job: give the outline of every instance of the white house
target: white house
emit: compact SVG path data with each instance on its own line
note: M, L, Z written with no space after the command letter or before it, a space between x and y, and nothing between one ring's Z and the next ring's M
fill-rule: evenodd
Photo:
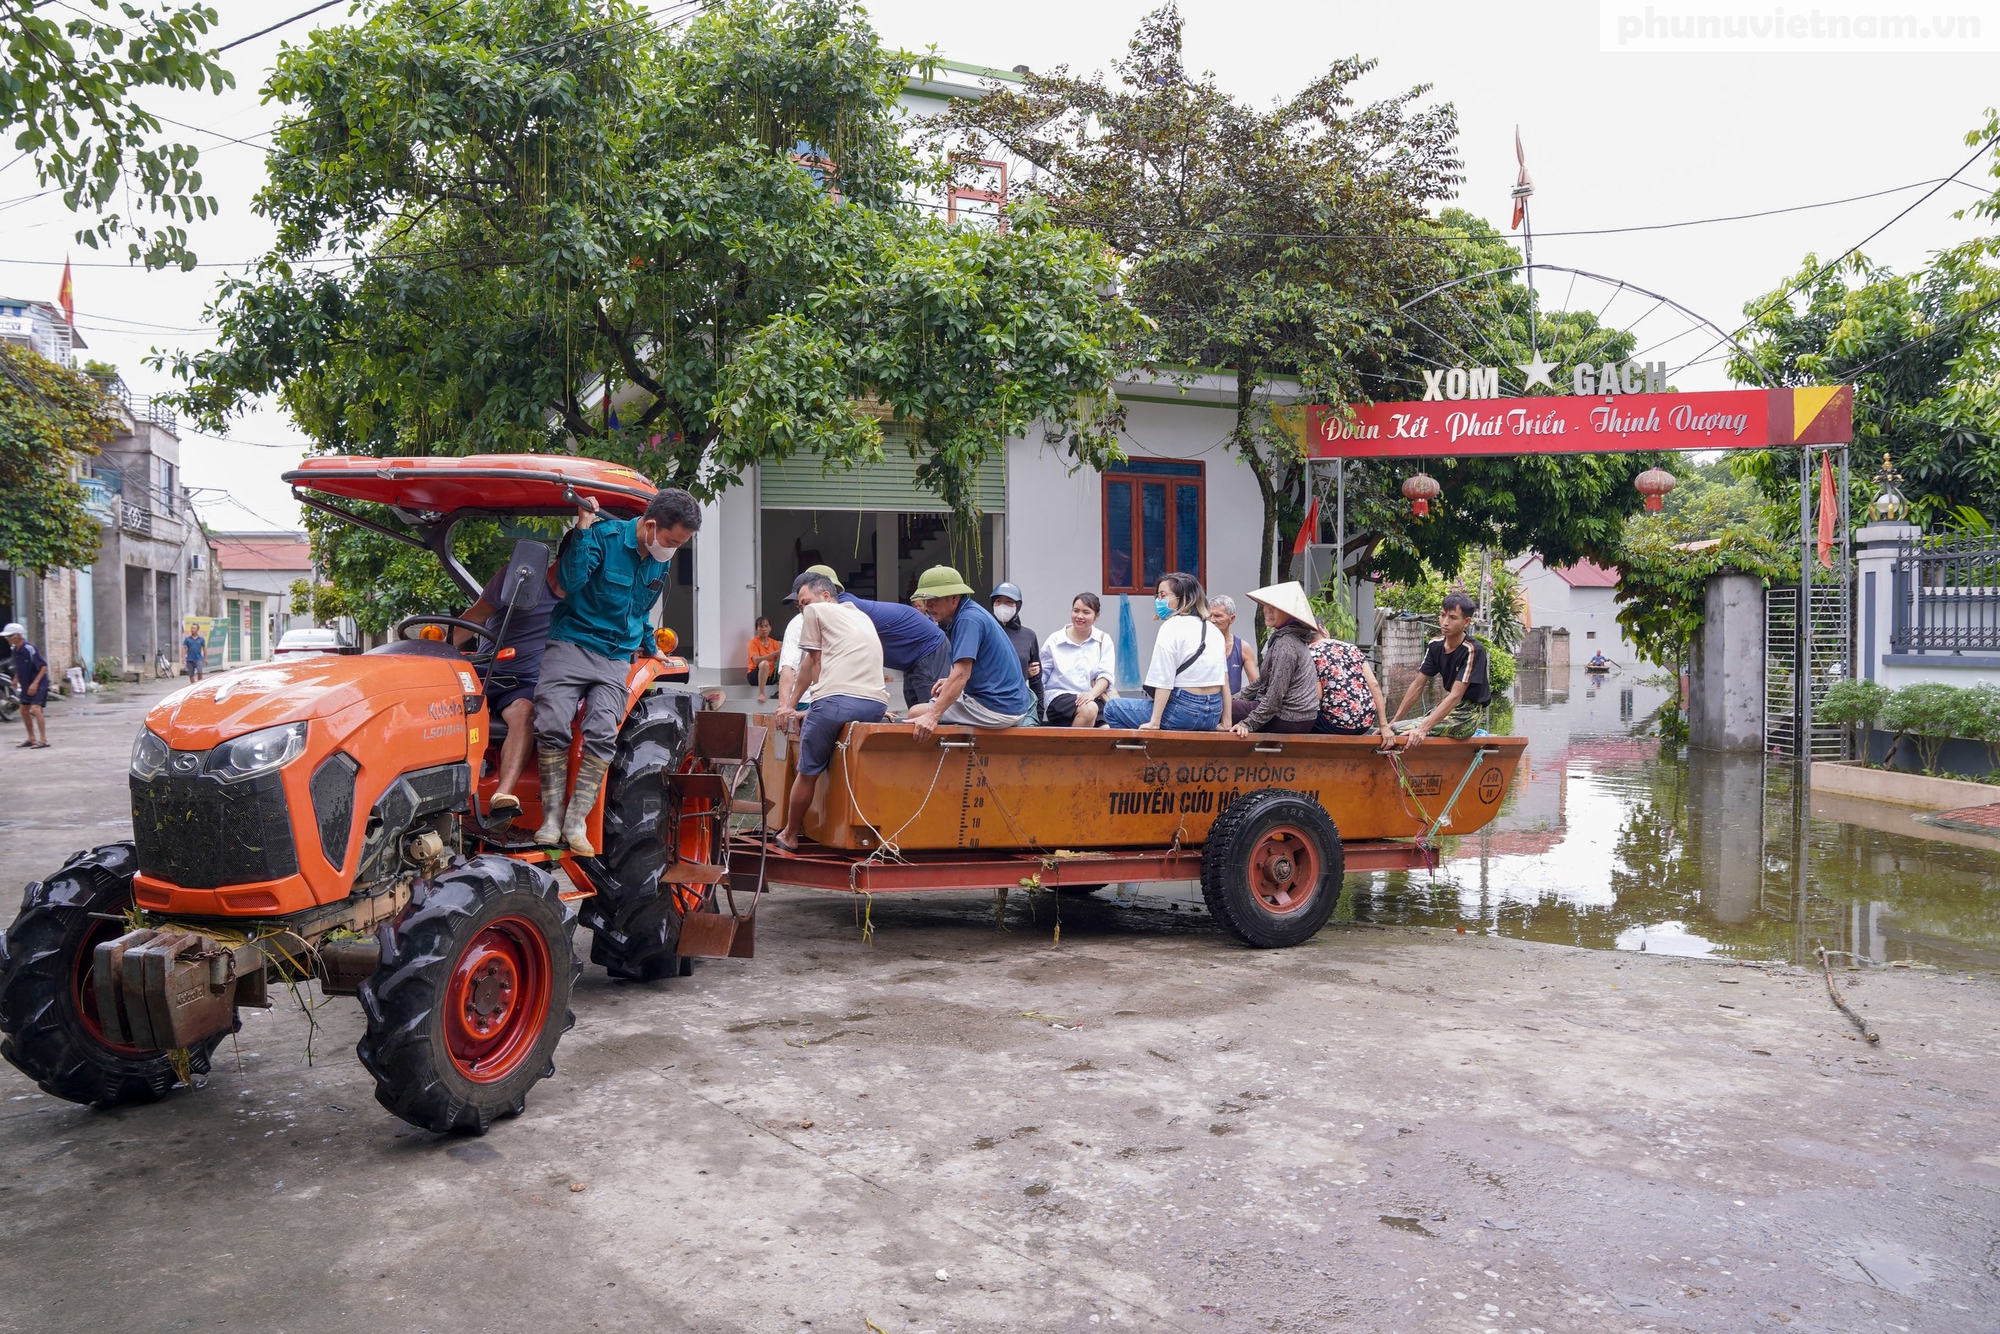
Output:
M1075 593L1092 590L1105 601L1100 626L1115 639L1128 610L1142 671L1154 641L1153 588L1162 572L1187 569L1211 591L1241 595L1258 583L1261 504L1251 472L1225 448L1233 423L1234 380L1226 374L1191 371L1131 375L1116 388L1128 411L1122 446L1130 461L1107 473L1075 469L1036 432L1011 441L980 479L977 549L953 549L942 501L916 484L913 463L892 444L884 464L825 476L816 457L798 458L749 470L706 511L691 559L678 560L662 608L664 623L690 637L697 684L740 683L744 650L759 613L782 627L791 611L781 603L795 574L814 563L830 564L856 596L906 600L923 569L940 563L959 567L982 597L1003 580L1024 590L1023 622L1045 637L1062 626ZM994 226L1014 173L1033 170L1027 163L982 160L978 178L933 201L949 220L973 226ZM948 99L983 96L982 80L1018 80L1014 72L944 62L930 81L912 80L902 106L913 119L930 114Z
M1626 667L1639 663L1638 651L1626 638L1616 620L1619 571L1584 561L1562 568L1548 566L1539 553L1531 553L1510 563L1521 582L1526 607L1523 618L1529 628L1544 627L1569 630L1571 663L1580 666L1598 652Z

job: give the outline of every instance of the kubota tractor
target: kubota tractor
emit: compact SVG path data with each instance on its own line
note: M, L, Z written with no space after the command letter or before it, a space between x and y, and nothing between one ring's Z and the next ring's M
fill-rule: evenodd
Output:
M509 665L494 659L506 618L548 596L546 545L522 540L509 559L500 627L423 615L399 622L390 643L364 652L312 655L213 675L154 706L133 746L130 778L135 838L77 854L47 880L30 884L0 952L0 1053L53 1096L103 1106L153 1101L208 1069L212 1050L239 1026L238 1006L269 1006L275 982L359 995L367 1027L356 1049L385 1108L431 1131L482 1133L494 1119L521 1113L529 1087L550 1074L580 968L571 940L577 918L592 931L591 958L615 976L640 981L687 973L694 955L749 957L754 919L737 913L725 866L726 821L755 742L743 714L702 713L679 657L635 660L615 758L588 827L594 857L572 857L525 842L541 818L533 765L516 791L524 809L508 830L496 833L485 818L502 724L484 705ZM585 459L515 455L436 459L315 458L285 476L303 505L432 552L472 601L482 586L453 554L452 529L470 517L565 516L587 498L616 518L642 513L655 488L635 471ZM394 521L357 515L339 501L378 502ZM470 631L469 653L449 643L452 630Z

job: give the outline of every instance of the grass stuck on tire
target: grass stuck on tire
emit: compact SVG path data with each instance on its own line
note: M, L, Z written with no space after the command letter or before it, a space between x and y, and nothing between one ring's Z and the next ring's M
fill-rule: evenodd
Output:
M46 880L28 885L21 911L0 943L0 1054L51 1096L104 1108L160 1101L181 1080L168 1053L111 1042L99 1024L90 973L96 945L124 934L138 865L133 843L119 842L76 854ZM188 1048L186 1072L189 1077L209 1073L211 1053L224 1035L219 1033Z

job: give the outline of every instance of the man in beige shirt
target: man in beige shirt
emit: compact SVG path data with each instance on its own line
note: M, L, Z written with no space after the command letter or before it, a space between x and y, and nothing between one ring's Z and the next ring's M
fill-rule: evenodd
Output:
M835 584L820 574L802 575L794 590L800 608L802 661L798 669L796 699L812 689L814 696L799 728L797 777L790 793L787 822L776 839L785 851L796 851L820 775L828 769L834 748L848 722L880 722L886 715L888 696L884 686L884 651L872 620L857 608L840 602ZM777 716L780 727L788 729L800 715L798 708L782 708Z

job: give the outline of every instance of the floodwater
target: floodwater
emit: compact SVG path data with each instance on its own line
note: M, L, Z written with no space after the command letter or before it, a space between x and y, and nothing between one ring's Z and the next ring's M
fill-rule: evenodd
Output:
M1349 877L1340 914L1356 920L1443 926L1588 947L1792 962L1810 961L1817 946L1881 963L1904 960L1950 968L2000 968L1999 832L1994 836L1927 825L1905 808L1822 794L1799 812L1790 762L1665 745L1647 732L1667 689L1630 670L1596 678L1576 670L1521 673L1510 730L1530 743L1499 818L1481 833L1446 841L1446 860L1434 876L1399 872Z

